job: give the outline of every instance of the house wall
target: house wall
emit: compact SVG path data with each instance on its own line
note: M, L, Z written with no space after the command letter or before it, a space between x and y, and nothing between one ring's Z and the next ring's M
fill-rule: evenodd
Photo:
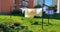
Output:
M0 14L1 12L1 0L0 1Z
M4 14L9 13L11 12L9 11L13 9L11 7L15 6L13 5L13 1L11 0L0 0L0 13Z
M0 14L8 14L12 12L10 11L13 11L15 5L18 11L20 8L20 0L16 0L16 5L13 1L15 0L0 0ZM30 0L30 7L28 8L33 8L33 0Z
M58 0L57 3L57 13L60 13L60 0Z
M20 7L19 3L20 5L20 0L16 0L16 7L18 11Z
M53 6L57 5L57 1L59 0L52 0L52 4Z
M30 0L30 8L31 8L35 7L33 6L34 4L34 0Z

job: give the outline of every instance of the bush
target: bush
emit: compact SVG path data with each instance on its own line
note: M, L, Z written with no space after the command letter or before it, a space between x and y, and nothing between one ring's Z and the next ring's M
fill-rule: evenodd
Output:
M22 16L25 16L25 10L22 14Z
M26 15L25 14L25 11L22 11L20 8L20 13L18 13L22 16Z
M55 11L53 12L57 12L57 5L49 7L49 9L51 8Z
M19 14L22 16L22 10L20 9L19 13L20 12Z
M40 6L39 4L34 7L35 8L41 8L41 4Z
M13 9L12 14L19 14L21 12L18 10L14 10Z

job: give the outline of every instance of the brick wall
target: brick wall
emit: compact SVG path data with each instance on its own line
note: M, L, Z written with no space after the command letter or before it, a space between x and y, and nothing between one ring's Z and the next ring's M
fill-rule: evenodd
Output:
M20 0L16 0L16 4L12 1L14 0L0 0L0 13L4 14L8 14L12 12L10 11L13 11L13 8L15 5L18 11L20 9L20 5L18 4L20 4ZM33 0L30 0L30 8L33 8Z

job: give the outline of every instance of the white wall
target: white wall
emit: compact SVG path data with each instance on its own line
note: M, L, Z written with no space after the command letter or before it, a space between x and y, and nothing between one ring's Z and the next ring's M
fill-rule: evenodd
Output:
M60 13L60 0L58 0L57 7L57 13Z

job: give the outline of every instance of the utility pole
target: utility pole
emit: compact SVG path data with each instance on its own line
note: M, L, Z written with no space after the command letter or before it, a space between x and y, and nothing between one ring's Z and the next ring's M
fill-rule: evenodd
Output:
M9 2L10 14L10 19L11 17L11 0Z
M45 9L43 9L44 7L45 0L43 0L42 9L42 30L43 28L43 24L44 20L43 22L44 16L43 10Z

